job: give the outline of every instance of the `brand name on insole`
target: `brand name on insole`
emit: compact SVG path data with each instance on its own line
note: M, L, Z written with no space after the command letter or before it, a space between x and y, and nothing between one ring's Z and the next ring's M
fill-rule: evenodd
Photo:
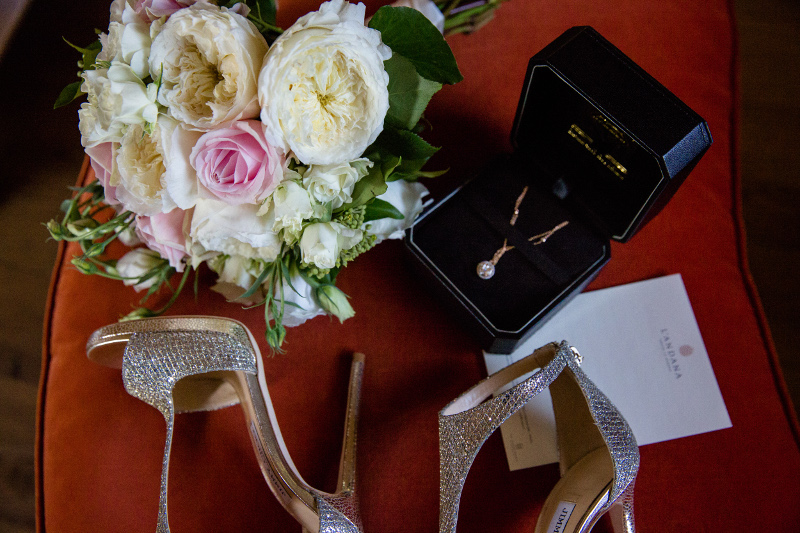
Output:
M575 503L565 501L561 501L557 507L554 515L547 530L547 533L564 533L566 525L568 522L575 508Z

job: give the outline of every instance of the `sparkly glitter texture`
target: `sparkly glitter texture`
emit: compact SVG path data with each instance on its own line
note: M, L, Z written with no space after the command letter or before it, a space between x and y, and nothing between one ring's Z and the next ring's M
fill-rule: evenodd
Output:
M129 393L158 409L166 417L167 431L162 470L157 533L169 533L167 514L167 485L169 460L173 431L175 410L172 398L172 390L176 382L184 377L215 371L241 371L253 374L257 373L256 358L245 330L234 322L205 318L179 318L146 320L120 323L98 330L91 336L87 345L87 351L112 339L130 335L123 356L122 375L125 388Z
M350 493L334 496L324 496L318 495L317 500L317 509L319 514L320 524L319 533L363 533L363 529L361 523L358 511L358 501L354 493Z
M239 371L247 373L246 381L254 404L255 420L250 422L259 426L254 443L261 452L260 461L271 465L264 452L265 448L280 449L260 389L256 354L245 326L229 320L211 317L171 317L147 319L110 325L94 332L87 343L87 352L105 363L115 365L115 350L123 351L122 374L125 387L130 394L159 409L167 420L167 432L163 462L157 533L168 533L167 506L167 479L175 410L172 394L175 384L184 377L215 371ZM309 487L291 473L286 462L274 465L275 475L291 483L292 490L307 494L306 502L313 503L319 518L319 533L363 533L355 489L356 442L363 368L363 355L357 355L352 366L340 476L341 482L335 494L328 494Z
M340 477L341 483L334 495L324 493L311 489L315 494L320 522L320 528L319 533L363 533L363 528L360 516L358 499L356 493L356 455L357 427L360 409L360 395L363 379L363 361L354 361L351 372L347 409L345 416L345 432L340 470Z
M618 411L582 372L573 352L567 343L544 346L529 357L536 361L544 359L548 351L553 352L552 359L529 378L496 397L474 406L474 402L480 402L487 387L497 390L510 381L503 376L502 382L494 383L499 373L485 379L443 409L439 414L440 446L440 533L455 533L460 497L469 469L483 443L501 424L557 378L564 370L572 373L588 406L590 412L610 452L615 474L614 480L608 502L601 511L605 512L629 486L632 491L621 501L626 522L630 527L625 533L633 533L632 485L639 467L639 456L637 444L629 427ZM507 371L511 380L522 375ZM462 403L468 403L467 407L459 412L451 412L462 407Z

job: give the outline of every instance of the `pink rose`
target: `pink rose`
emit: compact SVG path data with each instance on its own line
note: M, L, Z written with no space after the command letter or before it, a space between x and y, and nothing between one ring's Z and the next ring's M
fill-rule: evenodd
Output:
M254 204L268 196L278 185L282 178L284 158L266 141L264 125L260 122L252 120L236 121L229 126L210 131L201 136L193 148L190 157L190 163L195 168L200 183L217 198L230 205L237 205L247 203Z
M113 142L104 142L91 147L87 147L85 151L90 158L90 163L97 179L102 185L104 189L105 202L111 206L116 206L121 204L116 197L116 187L110 186L110 178L112 173L114 153Z
M170 265L180 272L184 270L183 258L187 257L185 236L183 232L183 227L186 211L177 208L165 213L161 213L151 216L136 215L136 233L144 244L150 249L159 253L163 258L168 260Z
M149 22L151 22L163 16L168 16L177 11L183 8L192 5L199 0L137 0L134 8L136 13L141 17Z

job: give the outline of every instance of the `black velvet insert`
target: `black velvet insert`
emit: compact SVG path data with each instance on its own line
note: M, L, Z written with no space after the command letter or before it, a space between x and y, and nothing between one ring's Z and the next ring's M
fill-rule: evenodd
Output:
M470 304L496 330L515 332L529 326L531 321L560 300L582 280L600 268L607 258L608 242L586 223L565 209L553 194L538 187L536 174L542 171L518 158L504 156L494 161L483 175L469 183L417 223L413 233L414 244ZM492 259L496 251L502 247L505 238L514 248L504 254L497 264L495 276L488 280L478 277L476 269L479 262ZM533 245L528 238L550 230L565 220L569 222L540 245ZM516 201L526 185L530 187L520 206L518 219L513 227L510 223Z

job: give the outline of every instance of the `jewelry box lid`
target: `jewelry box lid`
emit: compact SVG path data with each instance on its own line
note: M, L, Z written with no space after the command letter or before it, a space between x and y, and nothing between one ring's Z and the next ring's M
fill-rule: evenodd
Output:
M707 123L695 112L591 27L572 27L531 59L512 130L511 139L515 152L541 171L534 174L557 196L581 211L605 234L615 240L626 241L663 207L712 143Z

